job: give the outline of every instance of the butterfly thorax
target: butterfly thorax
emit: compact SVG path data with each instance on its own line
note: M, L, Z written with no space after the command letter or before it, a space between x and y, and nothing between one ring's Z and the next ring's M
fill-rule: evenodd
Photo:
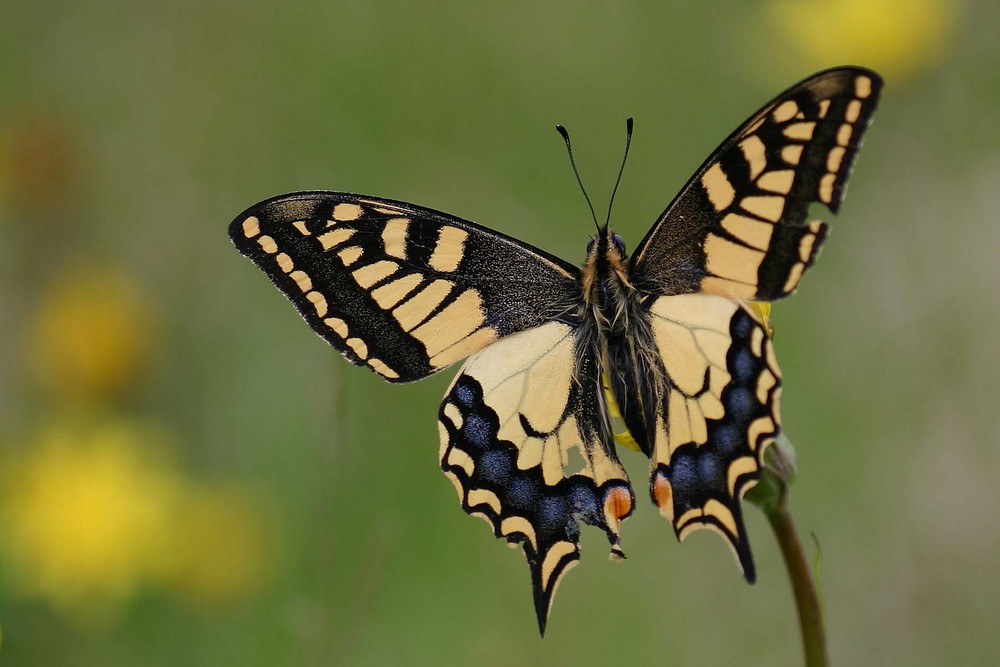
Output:
M581 285L585 310L584 317L593 318L599 330L607 334L624 335L628 333L630 316L639 306L638 295L629 280L624 244L621 238L606 229L588 244L588 256L581 274Z
M621 411L629 431L642 450L649 451L645 424L652 423L656 405L663 394L661 385L663 376L647 311L642 302L643 293L636 289L629 278L628 261L622 239L609 231L605 231L588 246L588 257L581 273L581 286L583 294L583 319L590 324L595 334L591 339L596 347L602 370L615 400Z

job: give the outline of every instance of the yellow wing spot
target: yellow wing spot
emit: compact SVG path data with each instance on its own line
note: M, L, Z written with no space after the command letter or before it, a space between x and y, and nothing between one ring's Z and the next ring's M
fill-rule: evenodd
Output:
M826 166L828 171L832 173L836 173L839 171L843 157L846 152L846 148L839 146L834 146L828 154Z
M717 211L721 211L730 206L735 197L735 190L725 174L720 164L716 162L705 172L701 179L701 182L706 191L711 202Z
M860 115L862 104L860 100L855 99L848 103L845 112L845 118L848 122L853 123L857 121Z
M275 259L280 269L286 274L291 272L294 268L294 264L290 256L285 253L278 253Z
M352 246L338 252L338 257L345 267L352 265L361 258L363 251L361 247L357 246Z
M261 248L268 254L274 254L277 250L277 246L273 238L267 235L263 235L259 237L258 242Z
M865 99L870 96L872 88L872 82L870 78L866 76L858 76L855 80L855 95L861 99Z
M349 330L346 322L338 318L325 318L324 323L333 330L336 334L342 338L346 338L348 336Z
M406 243L409 220L405 218L393 218L386 222L381 236L386 254L401 259L406 259Z
M758 469L757 461L752 456L744 456L734 460L728 467L727 478L727 484L730 495L734 494L736 484L740 476L752 473Z
M778 170L765 173L757 180L757 184L761 189L779 193L784 195L789 193L791 189L795 174L794 170Z
M355 337L346 339L346 343L359 358L363 360L367 358L368 350L366 343L362 339Z
M475 468L473 459L465 452L453 446L448 453L446 463L462 468L467 475L472 475Z
M366 289L371 286L393 275L399 269L399 265L395 262L387 260L381 260L364 266L354 271L352 275L359 286Z
M819 183L818 194L821 201L828 204L832 201L834 186L836 178L836 174L829 173L821 177Z
M740 148L750 168L750 178L755 179L766 168L766 147L758 135L751 135L739 143Z
M436 271L445 272L451 272L457 269L464 255L464 245L468 237L468 233L456 227L441 227L439 237L429 261L430 267Z
M748 244L760 250L767 250L774 229L774 225L765 222L731 213L726 215L721 222L721 226L728 232Z
M417 327L427 316L450 292L453 286L450 282L443 280L436 280L394 309L392 313L405 330L409 331Z
M451 422L456 429L461 429L464 423L464 419L460 411L453 402L447 402L443 410L444 414Z
M826 99L819 101L819 105L818 114L819 118L825 118L832 100Z
M705 515L712 517L719 521L731 535L737 535L737 529L735 520L730 510L718 500L710 499L705 504L703 510Z
M748 212L770 221L777 222L781 217L785 203L785 198L778 196L749 196L743 198L740 203L741 207Z
M775 108L772 114L775 121L781 123L790 120L795 117L799 110L798 106L793 100L787 100Z
M540 438L527 437L520 446L518 453L517 466L518 470L526 470L541 465L544 442Z
M479 293L471 289L465 291L439 313L412 331L413 335L425 344L427 354L432 357L471 334L481 326L485 318Z
M564 557L576 551L576 547L572 542L564 541L559 541L552 546L545 556L542 564L541 573L542 590L549 588L549 581L556 567ZM564 572L568 571L568 566Z
M309 230L305 221L300 220L292 223L294 228L303 236L308 236L311 234Z
M794 290L801 278L805 268L803 263L800 262L793 265L789 272L788 277L783 287L783 292L787 294Z
M291 271L290 276L296 283L300 290L304 293L309 292L312 288L311 280L308 274L301 270Z
M804 146L800 145L789 145L782 148L781 153L782 159L789 164L798 166Z
M306 294L306 298L313 304L318 317L322 318L326 315L328 306L325 297L317 291L311 291Z
M811 139L815 128L816 122L798 122L789 125L783 129L783 134L790 139L803 141L807 141Z
M500 526L501 534L505 536L511 536L517 534L521 534L525 536L531 544L533 548L537 550L537 538L534 528L528 520L522 517L516 515L507 518L502 521Z
M852 125L844 122L838 130L836 140L838 145L843 146L848 146L853 130Z
M333 210L333 216L336 221L341 222L353 221L362 216L362 208L356 204L350 203L338 203Z
M750 340L750 345L752 353L757 357L761 357L763 353L763 349L764 331L755 326L751 333Z
M765 404L768 402L768 393L776 384L776 378L769 370L764 369L758 377L756 391L756 395L760 403Z
M259 219L253 216L252 216L245 219L242 224L243 232L246 238L250 239L256 237L260 232L260 226Z
M748 442L751 450L756 451L759 437L764 434L773 434L776 429L775 421L766 416L755 419L750 425L748 429Z
M399 374L380 359L372 357L367 360L368 365L377 373L389 379L395 379L399 378ZM461 426L460 422L457 426Z
M317 238L324 251L328 250L345 242L353 236L355 230L344 228L339 228L319 235Z
M392 307L408 295L421 282L422 278L419 274L412 273L395 280L372 291L371 295L379 306L384 309L388 309Z
M808 262L812 252L815 243L816 237L815 233L811 233L803 236L799 244L799 256L802 262Z
M477 505L484 504L488 506L497 514L502 513L502 505L497 495L490 490L474 488L469 491L467 501L469 506L473 507Z
M757 271L765 253L745 247L714 234L709 234L704 244L708 270L716 276L751 285L755 285L757 281Z
M701 509L694 508L686 511L677 518L676 525L679 526L683 526L678 536L682 541L690 530L690 526L686 525L704 516Z
M706 419L721 419L725 414L725 410L723 405L717 396L710 392L707 392L699 397L697 401L699 408ZM718 375L718 377L725 377L711 372L710 375Z

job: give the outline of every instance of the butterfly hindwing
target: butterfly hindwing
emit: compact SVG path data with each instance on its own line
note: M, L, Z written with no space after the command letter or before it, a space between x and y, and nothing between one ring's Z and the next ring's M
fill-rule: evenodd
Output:
M578 298L575 266L512 238L449 215L410 204L352 194L329 192L302 192L267 200L245 211L230 224L230 236L240 251L254 261L292 302L314 330L354 364L367 366L387 380L398 382L418 379L445 367L508 334L541 324L570 311Z
M746 579L753 581L755 574L740 507L741 496L758 481L765 450L780 429L779 403L781 378L768 332L768 324L759 309L717 295L691 294L656 298L649 306L654 341L663 363L666 382L656 421L651 466L650 492L661 513L671 521L680 539L696 528L712 528L721 533L732 547Z
M562 575L579 559L578 520L604 529L611 543L612 556L623 557L619 544L618 524L632 512L633 494L628 479L614 452L596 353L578 339L578 331L569 325L555 322L510 336L471 356L448 391L439 413L441 467L456 486L464 510L487 520L497 537L504 537L512 544L521 543L531 570L538 624L543 632L554 592Z
M837 213L850 171L883 85L878 74L861 68L840 68L821 72L798 83L764 106L736 131L707 160L666 209L636 249L630 268L631 281L640 289L663 295L703 292L739 298L768 301L788 295L796 288L805 270L812 265L826 234L825 222L807 222L808 208L817 201Z

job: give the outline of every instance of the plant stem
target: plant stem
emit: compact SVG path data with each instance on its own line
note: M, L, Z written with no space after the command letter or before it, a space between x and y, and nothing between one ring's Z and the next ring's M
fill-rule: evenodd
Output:
M776 502L765 508L765 513L771 525L781 549L789 576L796 602L805 658L806 667L827 667L829 663L827 655L824 625L820 603L813 577L808 564L802 544L798 536L789 507L787 492L787 485L783 484Z

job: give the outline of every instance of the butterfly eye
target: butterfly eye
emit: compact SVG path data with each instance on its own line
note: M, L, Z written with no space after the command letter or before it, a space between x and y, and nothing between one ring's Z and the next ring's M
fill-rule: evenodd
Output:
M588 242L586 249L586 251L588 255L592 252L595 246L596 241L597 240L592 238Z
M613 236L613 240L616 247L622 255L625 255L626 249L625 242L623 238L616 234Z

